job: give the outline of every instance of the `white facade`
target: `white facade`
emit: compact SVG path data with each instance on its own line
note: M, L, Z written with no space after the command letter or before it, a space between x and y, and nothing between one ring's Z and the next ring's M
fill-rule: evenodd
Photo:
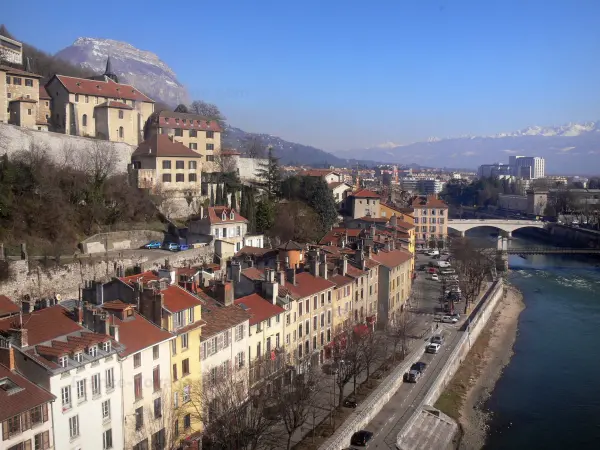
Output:
M231 373L232 370L241 369L248 366L248 361L247 352L249 344L249 321L247 320L218 334L208 337L205 341L202 337L202 351L203 357L202 362L203 380L215 382L222 373Z
M122 394L120 383L122 379L121 366L115 353L108 356L101 358L72 370L55 375L50 378L50 392L58 398L52 405L52 412L54 423L55 448L69 450L102 450L106 448L123 449L123 425L124 421L123 416ZM94 382L92 378L99 375L98 393L94 393ZM107 447L109 434L113 447Z
M243 246L245 246L263 248L264 244L264 235L260 234L262 235L248 235L244 236L243 241Z
M516 176L523 176L524 173L527 173L530 179L544 178L545 174L545 158L539 157L513 156L509 156L509 161L512 170L512 174Z
M264 356L269 351L279 347L283 347L284 341L284 313L280 313L257 324L249 327L248 347L248 354L250 362L260 356Z
M171 419L173 414L171 385L172 381L170 357L170 345L175 336L171 339L161 342L125 357L120 360L123 387L122 391L124 411L124 430L125 448L130 449L144 439L148 439L148 445L150 445L151 436L167 426L172 426ZM141 374L141 397L136 398L136 378ZM161 415L155 418L155 402L159 402ZM155 370L158 374L158 384L155 384Z

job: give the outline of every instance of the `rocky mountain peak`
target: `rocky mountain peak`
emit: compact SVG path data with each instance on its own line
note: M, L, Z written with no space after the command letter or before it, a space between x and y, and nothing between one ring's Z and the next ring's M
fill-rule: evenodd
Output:
M187 90L177 79L175 72L153 52L138 49L129 43L108 39L80 37L71 45L60 51L55 55L59 58L99 74L104 72L108 55L111 59L112 67L120 82L132 85L155 100L174 106L180 103L189 103L189 96Z

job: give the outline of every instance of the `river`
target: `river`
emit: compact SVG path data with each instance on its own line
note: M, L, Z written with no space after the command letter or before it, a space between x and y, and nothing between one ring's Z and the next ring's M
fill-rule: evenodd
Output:
M552 255L528 256L524 258L514 255L509 258L510 271L509 280L522 291L526 307L519 319L519 330L512 359L504 371L486 405L486 409L491 412L490 427L485 448L490 450L519 449L600 449L600 269L594 263L575 257ZM537 245L533 240L516 238L510 245Z

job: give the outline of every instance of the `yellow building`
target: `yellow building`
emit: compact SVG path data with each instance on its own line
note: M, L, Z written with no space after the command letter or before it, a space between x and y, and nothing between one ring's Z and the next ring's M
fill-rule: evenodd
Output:
M221 149L221 137L222 129L217 121L195 114L181 113L164 110L159 112L155 112L149 119L145 128L145 138L148 139L157 135L165 135L193 150L202 156L203 168L204 172L213 172L218 171L218 159Z
M416 228L414 224L414 216L405 209L398 208L392 205L381 203L380 207L381 217L389 219L389 226L396 227L401 231L408 234L409 240L409 245L408 250L414 254L416 249ZM414 258L413 263L414 265Z
M154 111L154 101L132 86L118 83L118 78L113 73L109 58L105 74L91 79L78 78L61 75L56 75L45 85L48 95L52 98L51 105L52 114L50 121L51 130L71 135L95 137L111 141L122 142L132 145L137 145L143 141L143 132L146 121Z
M7 123L32 129L47 130L48 126L44 116L40 117L39 106L40 87L39 82L41 76L27 71L16 69L6 66L0 66L0 123Z
M189 191L193 194L201 194L201 168L202 156L179 142L175 142L165 135L154 135L154 136L140 144L130 157L132 162L129 171L131 184L143 189L156 189L159 185L161 189L168 190Z
M352 314L353 307L352 303L353 295L353 289L354 279L346 275L340 274L335 274L329 280L336 284L333 293L333 331L334 336L340 334L343 330L347 328L352 321L353 313ZM343 263L347 265L347 260Z

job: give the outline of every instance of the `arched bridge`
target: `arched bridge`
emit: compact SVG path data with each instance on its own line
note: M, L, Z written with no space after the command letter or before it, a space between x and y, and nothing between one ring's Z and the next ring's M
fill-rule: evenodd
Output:
M509 237L511 236L513 231L527 227L543 228L545 227L543 222L531 220L520 220L498 219L449 219L447 227L460 233L461 236L465 237L465 232L473 228L480 227L493 227L506 232Z

